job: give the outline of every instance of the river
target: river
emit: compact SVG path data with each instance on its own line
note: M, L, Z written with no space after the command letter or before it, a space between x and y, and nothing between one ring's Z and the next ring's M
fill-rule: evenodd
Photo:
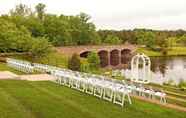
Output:
M173 57L151 57L151 65L152 75L151 82L154 83L163 84L165 82L169 82L167 81L171 82L172 80L172 84L177 84L179 83L181 79L185 81L186 81L186 55L185 57L181 56L175 56Z
M171 84L175 85L177 84L182 80L186 81L186 56L176 56L172 57L150 57L151 61L151 75L150 82L162 85L164 83L171 82ZM131 73L130 70L128 71ZM129 75L131 76L131 74Z

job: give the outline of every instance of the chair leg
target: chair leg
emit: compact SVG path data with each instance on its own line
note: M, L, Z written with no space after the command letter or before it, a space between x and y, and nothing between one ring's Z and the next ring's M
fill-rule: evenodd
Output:
M102 97L102 88L98 86L95 86L94 91L94 96L96 96L100 98Z
M104 89L103 92L103 99L104 99L111 102L113 97L113 91L110 89ZM108 94L106 93L109 92ZM108 95L108 96L107 97L107 95Z
M86 93L91 94L93 94L94 90L94 87L92 85L88 84L87 83L86 92Z
M130 105L131 104L132 104L131 98L129 94L127 94L128 100Z

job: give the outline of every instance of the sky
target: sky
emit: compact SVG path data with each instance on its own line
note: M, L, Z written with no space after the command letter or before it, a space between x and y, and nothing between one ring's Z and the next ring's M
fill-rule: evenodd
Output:
M71 15L76 15L82 12L89 14L91 17L91 21L96 25L97 29L112 29L119 30L124 29L145 28L159 30L169 30L186 29L186 0L0 0L0 14L8 13L9 10L15 7L16 4L22 3L27 5L32 8L39 3L43 3L47 5L46 12L49 13Z

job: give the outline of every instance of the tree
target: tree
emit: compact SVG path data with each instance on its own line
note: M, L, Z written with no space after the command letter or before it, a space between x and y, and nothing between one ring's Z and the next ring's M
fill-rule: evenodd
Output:
M137 44L144 45L145 45L150 48L153 48L155 45L155 34L151 31L147 31L144 29L136 29L135 31L135 35L137 40Z
M178 41L180 43L184 45L185 47L186 45L186 33L185 35L181 36Z
M164 45L167 45L168 48L172 48L173 46L177 46L177 45L179 38L173 37L169 37L163 40L166 40L163 42L167 43Z
M71 58L69 59L68 64L68 68L75 71L80 71L81 64L79 56L77 54L73 54Z
M10 11L10 15L13 16L23 16L24 17L32 15L33 13L31 9L32 8L30 8L24 4L19 4L15 6L17 7L16 8L11 10Z
M104 43L109 44L116 45L117 44L121 44L122 42L117 36L111 35L107 35L106 40L105 38Z
M32 39L28 30L23 26L19 28L17 28L15 24L6 20L2 19L0 19L0 51L3 52L28 52L28 51L30 47L29 41L32 40Z
M40 37L36 38L33 38L32 42L30 42L31 48L29 49L29 53L30 52L32 57L35 59L40 58L44 56L45 56L52 51L52 46L51 45L46 38L42 37L38 38Z
M42 21L35 17L31 16L30 15L29 19L25 19L24 25L31 33L33 37L43 37L45 33L45 31L44 26Z
M37 4L35 8L37 13L38 18L41 20L45 19L44 18L45 10L46 5L42 3L38 3L40 4Z
M89 64L90 69L94 69L92 70L99 68L100 66L100 59L97 53L93 52L92 52L88 54L88 56L87 60Z
M45 19L44 20L44 24L45 34L48 38L50 42L52 42L53 45L58 46L67 45L71 45L76 42L71 41L73 40L72 39L70 32L67 30L69 29L68 25L68 21L63 17L59 17L55 15L46 15Z
M70 26L70 30L73 42L76 42L77 45L95 44L97 43L93 40L97 40L97 42L101 42L101 41L98 34L97 34L95 26L92 22L88 21L90 20L90 16L84 13L80 13L79 15L75 16L73 16L69 17L69 21L68 21Z

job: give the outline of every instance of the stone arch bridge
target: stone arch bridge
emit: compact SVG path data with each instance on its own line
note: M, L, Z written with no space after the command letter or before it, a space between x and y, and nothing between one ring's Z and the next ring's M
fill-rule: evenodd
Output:
M66 55L70 56L74 53L78 54L80 57L85 58L89 55L87 54L91 52L95 52L99 55L100 59L102 68L103 67L115 67L123 65L128 64L131 58L131 57L136 50L136 46L128 44L126 45L113 45L95 46L72 46L58 47L57 50L59 52Z

